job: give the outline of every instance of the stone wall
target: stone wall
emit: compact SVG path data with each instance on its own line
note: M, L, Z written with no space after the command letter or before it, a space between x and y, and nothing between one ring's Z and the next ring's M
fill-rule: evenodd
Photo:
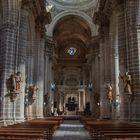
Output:
M139 105L138 101L140 97L139 95L140 85L139 83L140 81L139 48L139 1L135 0L129 0L125 2L117 1L112 2L108 1L103 6L101 2L100 9L95 15L93 19L95 23L99 25L99 33L102 40L102 44L100 40L100 49L101 47L100 53L104 60L105 61L101 60L100 71L102 68L105 72L100 72L100 83L101 84L100 89L100 93L101 99L101 103L105 102L106 98L102 96L105 94L105 90L103 90L103 84L108 81L108 82L112 83L113 87L113 95L112 114L112 118L114 119L129 120L134 121L139 120L140 113L139 110ZM119 75L120 74L124 76L127 71L129 71L132 77L132 92L131 101L127 93L124 92L124 87L125 85ZM109 110L109 107L103 105L106 109L102 109L102 103L100 109L100 115L102 119L107 113L102 110ZM107 23L109 28L109 43L107 46L107 31L105 30ZM118 103L118 97L120 98ZM108 77L106 72L108 72Z

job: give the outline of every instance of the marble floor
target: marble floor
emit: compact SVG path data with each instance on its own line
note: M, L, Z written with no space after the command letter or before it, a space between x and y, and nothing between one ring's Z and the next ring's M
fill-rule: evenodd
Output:
M52 140L91 140L91 138L88 131L85 130L83 125L77 120L64 120L64 121L60 126L58 130L54 132L56 133L53 134L53 136Z

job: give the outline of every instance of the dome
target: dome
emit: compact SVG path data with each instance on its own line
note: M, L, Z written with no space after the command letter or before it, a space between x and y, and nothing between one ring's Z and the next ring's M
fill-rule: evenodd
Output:
M63 9L85 9L91 7L95 5L96 7L98 0L48 0L49 3L54 5Z

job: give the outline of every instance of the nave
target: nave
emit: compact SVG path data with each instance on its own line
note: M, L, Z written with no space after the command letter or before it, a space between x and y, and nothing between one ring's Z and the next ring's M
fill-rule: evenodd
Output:
M67 139L71 138L76 139L89 138L93 140L118 140L125 139L138 140L140 136L140 55L140 0L0 0L0 140L38 140ZM81 116L81 118L68 119L69 115ZM81 133L86 136L81 137ZM71 129L75 130L74 133Z
M89 132L86 130L85 129L83 124L81 124L79 120L64 120L64 121L60 126L58 130L54 132L53 137L52 139L55 140L91 140L91 138Z

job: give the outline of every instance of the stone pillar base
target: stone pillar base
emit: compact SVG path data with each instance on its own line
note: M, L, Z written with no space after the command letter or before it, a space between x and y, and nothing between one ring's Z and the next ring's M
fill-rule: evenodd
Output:
M15 124L15 121L13 120L1 120L0 122L0 126L6 126Z

